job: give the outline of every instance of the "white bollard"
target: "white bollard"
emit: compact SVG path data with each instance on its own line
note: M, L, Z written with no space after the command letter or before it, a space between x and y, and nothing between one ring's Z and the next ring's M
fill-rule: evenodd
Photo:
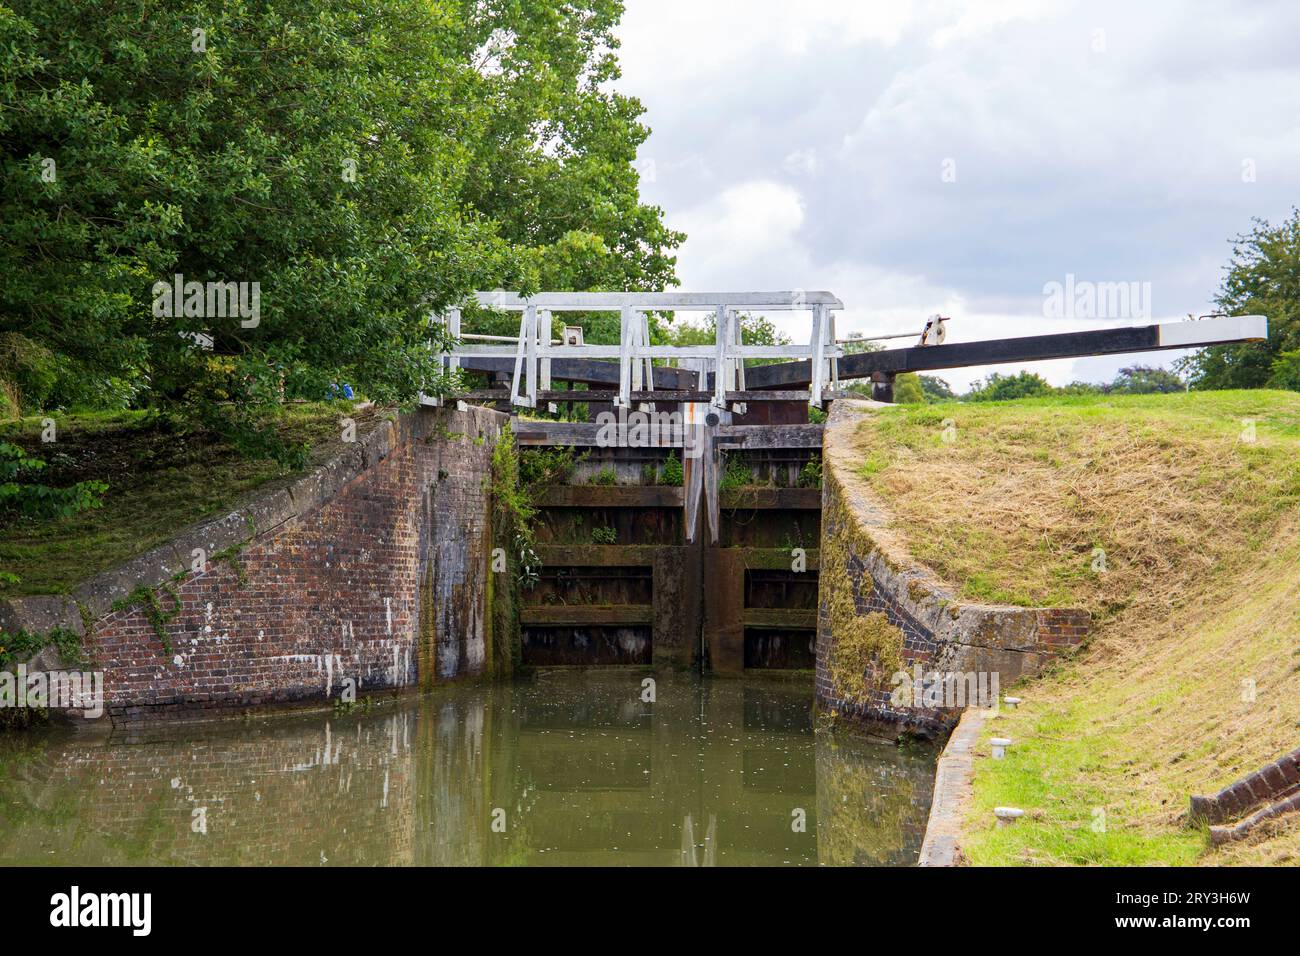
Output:
M1004 759L1006 748L1012 744L1012 740L1008 738L995 737L990 740L992 748L992 755L994 759Z
M999 826L1003 827L1012 825L1025 813L1021 809L1009 807L995 807L994 811Z
M1004 702L1009 708L1014 709L1021 703L1021 699L1017 697L1006 696L1004 698Z

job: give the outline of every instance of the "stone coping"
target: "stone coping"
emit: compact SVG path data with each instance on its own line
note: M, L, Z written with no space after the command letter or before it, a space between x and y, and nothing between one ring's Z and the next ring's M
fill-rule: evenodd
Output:
M963 833L965 816L971 800L974 752L989 713L985 710L969 708L962 715L937 762L934 793L917 866L955 866L961 863L959 837Z

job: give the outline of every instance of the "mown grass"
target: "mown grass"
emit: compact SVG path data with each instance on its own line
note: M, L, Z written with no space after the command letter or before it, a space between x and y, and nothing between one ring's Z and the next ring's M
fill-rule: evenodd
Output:
M209 433L182 429L142 412L54 415L57 441L43 444L41 418L27 418L0 425L0 441L12 442L48 462L40 481L57 487L95 478L110 484L101 508L56 521L39 522L19 521L0 527L0 569L19 575L19 583L0 583L0 597L66 592L82 580L166 541L187 525L232 507L240 497L263 483L290 474L270 460L251 460ZM312 448L312 461L319 461L340 438L340 416L360 417L342 404L313 403L285 405L275 424L282 438L291 443L307 442Z
M1213 792L1294 748L1300 737L1300 395L1287 392L1223 392L1159 396L1054 398L1022 402L892 409L865 417L856 436L863 453L863 475L896 515L897 529L914 553L972 600L1083 606L1094 613L1094 630L1086 649L1018 689L1026 704L991 720L978 758L964 853L975 864L1075 864L1300 863L1300 818L1283 819L1242 843L1211 851L1205 832L1185 825L1188 795ZM1021 807L1027 815L1013 827L997 828L991 810L1000 804ZM1004 761L988 760L987 738L998 734L1016 741ZM1105 553L1104 571L1094 565L1097 547Z
M857 432L864 476L900 521L914 554L971 598L1027 606L1083 606L1106 618L1143 599L1147 581L1159 575L1168 583L1224 572L1229 564L1264 541L1276 520L1300 507L1300 394L1268 391L1139 396L1046 398L1015 403L949 404L891 409L870 417ZM1244 422L1253 422L1254 441L1244 440ZM1106 573L1093 571L1100 548Z

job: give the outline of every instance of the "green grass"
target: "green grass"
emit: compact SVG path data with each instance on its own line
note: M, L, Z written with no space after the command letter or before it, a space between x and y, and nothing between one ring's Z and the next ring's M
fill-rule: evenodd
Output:
M973 796L961 849L971 863L987 865L1169 865L1225 863L1300 864L1300 813L1242 843L1211 850L1204 830L1185 825L1189 795L1212 793L1293 749L1300 736L1300 394L1277 390L1118 397L1067 396L1013 402L899 407L862 416L853 439L862 455L856 471L887 506L906 547L969 600L1030 606L1080 606L1094 615L1088 645L1015 690L1026 702L991 719L977 750ZM1027 814L1012 827L995 826L994 806L1018 806ZM992 735L1014 740L1005 760L989 758ZM1092 567L1098 547L1105 553L1105 571ZM1243 680L1256 688L1252 699L1243 693ZM1243 421L1253 421L1252 442Z
M290 474L269 460L247 460L229 445L205 433L171 429L143 412L56 414L57 442L41 443L41 419L28 418L0 425L0 441L11 441L48 462L41 481L58 487L94 477L109 483L103 507L54 522L19 522L0 528L0 569L19 575L19 583L0 584L0 597L66 592L81 581L168 540L188 524L231 508L243 494L270 480ZM276 427L287 441L311 443L317 462L340 437L339 417L348 413L344 404L298 404L286 406Z
M972 809L973 837L963 844L963 852L974 865L1187 865L1195 862L1207 845L1204 831L1166 825L1149 832L1128 824L1147 809L1091 777L1109 762L1110 739L1088 733L1087 705L1081 702L1054 709L1037 720L1027 720L1024 732L999 725L995 733L1012 733L1016 742L1002 760L981 761ZM990 824L995 806L1011 806L1026 810L1026 815L1010 829Z
M1127 606L1126 589L1106 585L1091 569L1095 548L1103 549L1111 578L1134 586L1175 558L1195 554L1202 571L1214 569L1216 561L1262 542L1277 519L1300 508L1300 393L1237 391L1139 396L1063 396L1013 402L903 406L867 416L858 427L859 473L891 508L909 535L914 554L974 600L1030 606L1080 605L1106 616ZM1202 534L1202 529L1227 524L1232 532L1228 540ZM1253 422L1254 441L1246 441L1244 421Z

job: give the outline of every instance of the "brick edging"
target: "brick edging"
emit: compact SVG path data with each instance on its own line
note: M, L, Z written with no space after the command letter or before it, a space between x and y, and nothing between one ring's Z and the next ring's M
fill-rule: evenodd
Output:
M1233 818L1256 806L1286 793L1300 785L1300 748L1297 749L1259 770L1236 781L1212 796L1192 796L1190 800L1189 817L1193 820L1216 824Z

